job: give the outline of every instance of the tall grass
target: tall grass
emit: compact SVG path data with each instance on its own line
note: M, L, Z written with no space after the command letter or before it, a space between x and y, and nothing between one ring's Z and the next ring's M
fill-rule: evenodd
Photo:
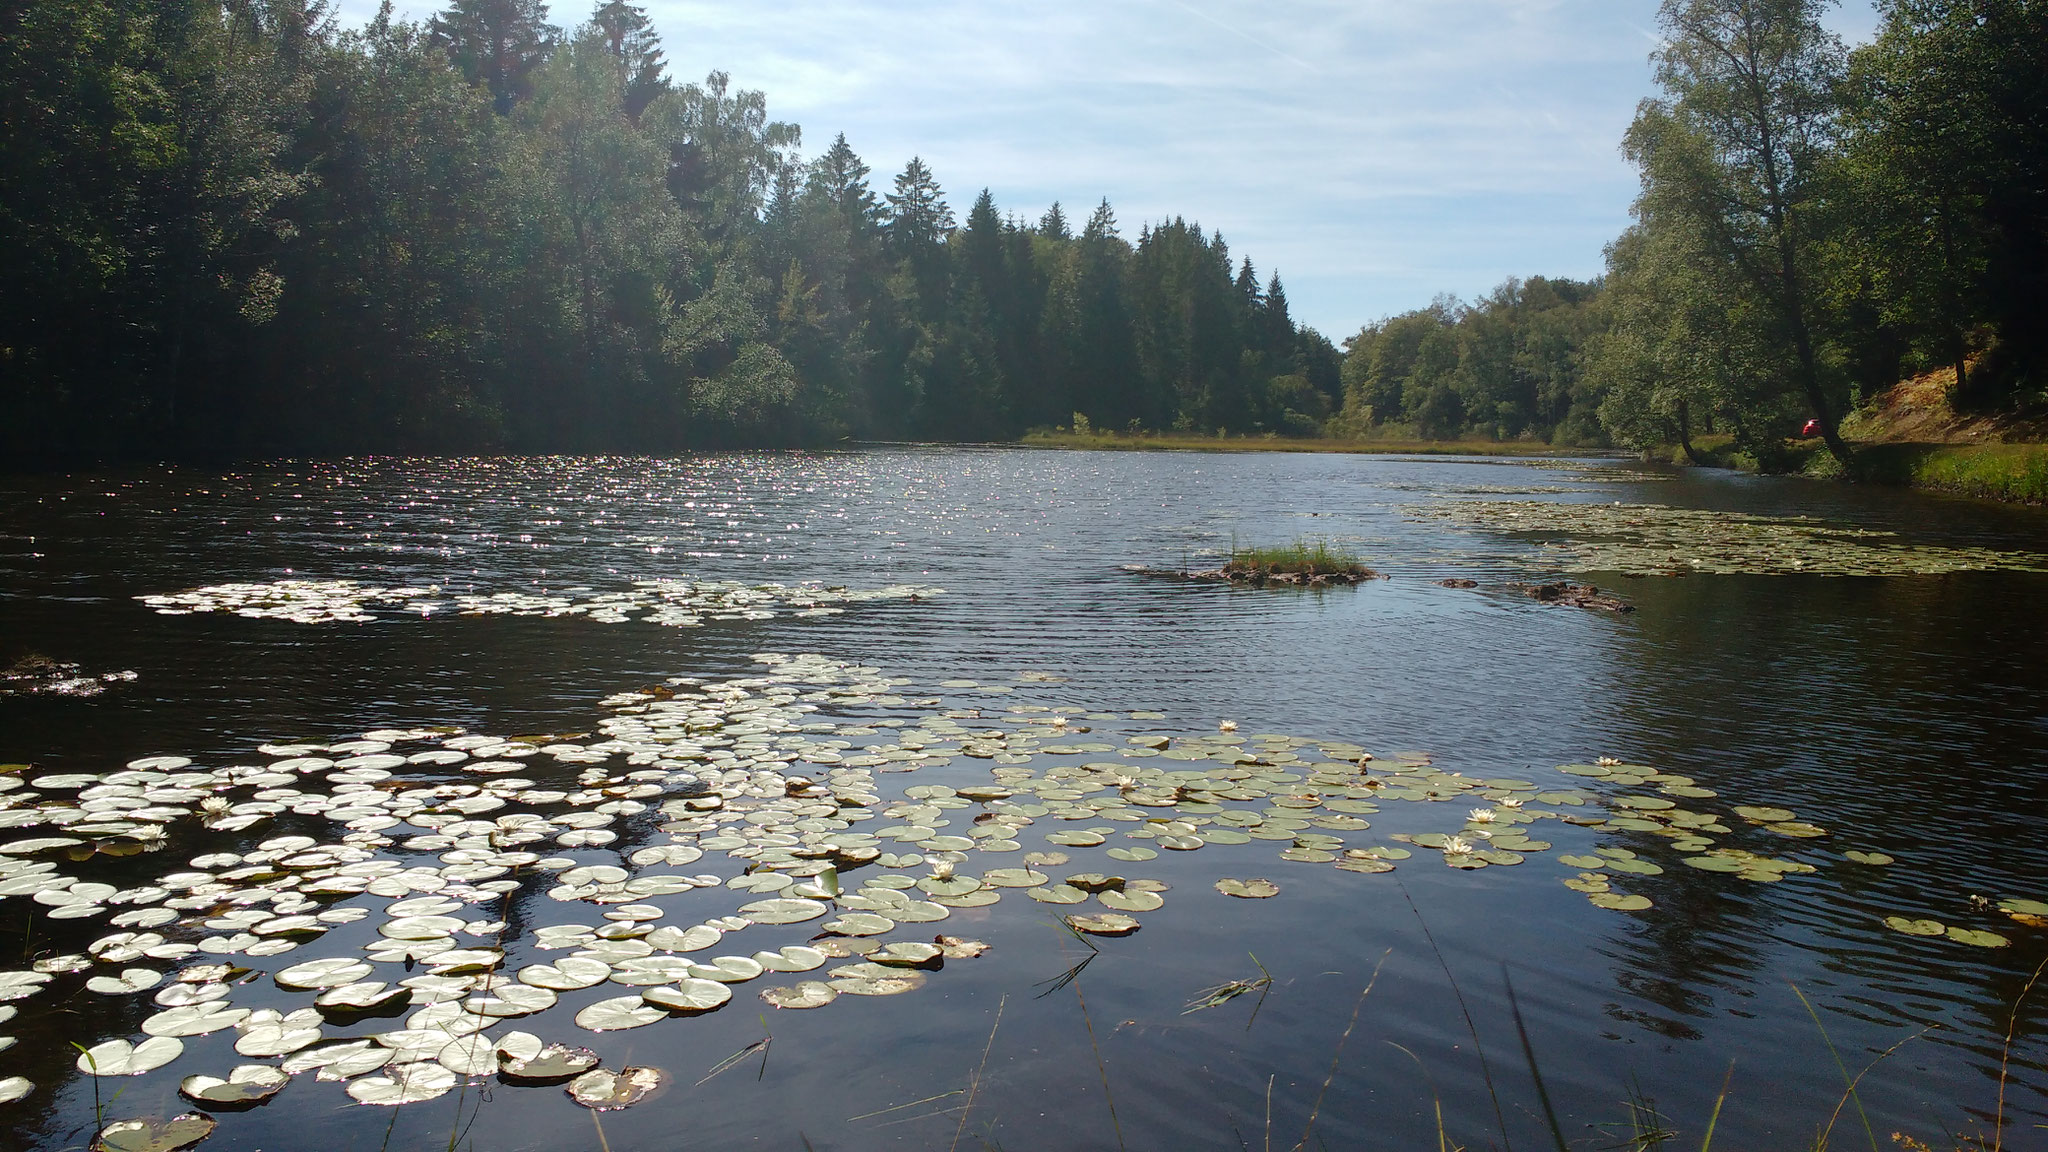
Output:
M1331 547L1327 541L1297 541L1290 544L1271 547L1234 546L1223 570L1227 575L1262 578L1282 575L1371 577L1374 573L1356 555L1344 550Z

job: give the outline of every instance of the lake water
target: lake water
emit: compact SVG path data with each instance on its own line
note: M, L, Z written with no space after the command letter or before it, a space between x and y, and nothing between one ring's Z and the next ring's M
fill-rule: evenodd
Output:
M1173 808L1128 807L1092 822L1043 813L1016 828L1017 849L964 852L956 875L1020 867L1024 852L1066 852L1050 878L1096 871L1167 884L1135 934L1083 943L1057 920L1106 908L1038 902L1021 890L879 938L983 940L986 955L948 961L915 991L778 1011L755 993L827 972L737 982L723 1010L607 1033L577 1027L574 1010L632 987L563 991L559 1008L502 1024L669 1074L658 1096L594 1120L559 1089L483 1082L401 1109L361 1106L308 1071L262 1108L221 1116L207 1149L301 1147L310 1122L326 1148L625 1148L1293 1147L1319 1104L1311 1146L1417 1148L1447 1135L1467 1147L1551 1144L1506 981L1565 1138L1604 1146L1628 1139L1632 1098L1696 1145L1726 1083L1716 1147L1808 1147L1855 1075L1886 1051L1834 1125L1833 1144L1989 1129L2013 1005L2048 952L2048 932L1998 911L2001 899L2048 900L2048 580L2042 512L1795 481L1575 462L1268 454L1201 455L908 448L714 457L332 461L0 480L0 661L34 651L90 674L135 672L97 696L0 696L0 762L33 762L28 793L52 804L143 756L191 757L189 772L277 761L261 744L339 744L370 730L456 727L487 736L586 733L639 712L615 695L685 676L708 686L777 674L758 654L820 654L866 690L748 688L794 718L874 774L856 834L906 826L886 813L912 787L961 788L1096 762L1185 771L1263 769L1256 800L1194 802L1198 833L1296 794L1459 774L1449 797L1309 808L1333 846L1237 836L1136 861L1105 857ZM1899 575L1573 573L1636 604L1628 615L1541 604L1508 587L1561 570L1544 537L1430 515L1456 500L1663 506L1897 533L1872 540L2012 561L1994 569ZM95 1086L66 1044L140 1037L155 991L95 994L78 971L15 1003L0 1070L35 1087L0 1110L0 1147L77 1148L94 1132ZM684 575L702 580L944 590L806 609L802 593L684 628L605 614L463 614L458 597L518 595L576 604ZM333 843L349 830L310 810L231 832L172 817L164 851L74 861L60 848L24 857L124 889L287 833ZM1303 537L1344 545L1391 578L1354 587L1254 589L1191 583L1130 570L1214 566L1218 551ZM159 611L136 598L287 579L416 589L350 623ZM525 845L538 855L615 865L643 847L721 837L759 797L670 835L661 804L700 791L677 772L609 823L610 843ZM181 1059L146 1076L97 1080L106 1119L186 1112L178 1080L247 1063L233 1029L187 1038ZM2048 1009L2039 995L2021 1007L2003 1095L2007 1148L2048 1147ZM567 955L535 947L539 926L602 923L603 905L549 898L553 874L527 865L509 898L458 915L506 919L504 972ZM0 900L0 967L85 951L119 908L64 920L19 894ZM1564 814L1510 827L1544 842L1510 867L1450 868L1442 851L1393 837L1482 831L1470 809ZM371 913L281 955L143 959L158 972L224 958L268 973L315 956L364 954L391 900L368 894L322 905ZM1812 867L1770 883L1689 866L1658 805L1709 814L1714 845ZM699 730L699 777L748 758L823 781L832 755L792 762L737 713L738 734ZM520 757L517 776L544 790L648 766L603 752ZM760 895L719 884L644 899L676 927L727 915ZM1566 886L1601 849L1651 868L1593 869L1652 907L1613 911ZM826 921L743 927L692 959L807 943ZM363 856L437 866L427 827L397 825ZM1603 757L1690 779L1623 786L1555 770ZM1016 811L1028 795L906 814L967 837L977 813ZM262 978L233 989L237 1007L295 1009L312 1001ZM1890 915L2000 935L2004 948L1893 931ZM1734 805L1784 808L1828 835L1789 836L1731 814ZM1263 967L1272 985L1198 1012L1188 1002ZM1405 845L1391 872L1342 871L1342 850ZM492 778L422 762L382 779L486 785ZM674 872L737 878L749 861L715 849ZM1211 887L1219 877L1272 879L1277 897L1236 900ZM995 730L1014 742L999 761L963 753L958 742ZM157 931L173 944L218 934L190 911ZM405 1027L390 1018L325 1025L329 1039ZM1048 845L1046 834L1100 826L1103 847ZM767 1033L773 1043L706 1081L707 1072ZM395 981L425 969L390 961L372 979ZM847 891L889 868L843 869ZM80 836L26 825L0 837Z

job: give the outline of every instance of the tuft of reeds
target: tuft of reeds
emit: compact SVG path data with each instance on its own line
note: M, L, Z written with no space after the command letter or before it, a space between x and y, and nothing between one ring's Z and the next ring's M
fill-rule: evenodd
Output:
M1354 554L1331 546L1327 541L1298 540L1290 544L1270 547L1234 546L1228 560L1222 569L1223 574L1235 579L1272 579L1280 577L1333 577L1369 580L1377 574Z

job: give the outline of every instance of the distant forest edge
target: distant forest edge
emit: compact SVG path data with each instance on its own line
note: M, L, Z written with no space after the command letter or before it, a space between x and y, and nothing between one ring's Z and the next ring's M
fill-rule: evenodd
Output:
M1049 427L1308 436L1532 439L1564 445L1684 446L1709 433L1761 454L1812 418L1841 456L1840 418L1902 376L1952 366L1960 405L2015 408L2043 403L2048 370L2048 0L1887 0L1876 42L1850 51L1821 27L1815 0L1665 0L1655 64L1662 95L1643 102L1623 146L1642 172L1642 192L1599 280L1513 279L1471 304L1449 299L1368 325L1339 345L1291 317L1284 287L1193 221L1119 222L1109 202L1022 220L982 191L961 216L921 159L883 185L842 137L806 159L798 127L771 119L762 93L669 80L657 34L640 8L610 0L565 32L536 0L460 0L422 24L380 16L344 30L317 0L37 0L0 11L0 467L118 459L380 452L645 451L881 439L998 440Z

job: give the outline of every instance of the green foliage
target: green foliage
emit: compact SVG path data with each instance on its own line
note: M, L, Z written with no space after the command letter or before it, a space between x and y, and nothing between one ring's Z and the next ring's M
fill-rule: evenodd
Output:
M1327 541L1298 540L1288 545L1269 547L1234 546L1223 571L1230 574L1268 577L1278 575L1371 577L1375 574L1354 554L1342 549L1331 547Z
M1608 251L1612 325L1593 360L1592 375L1606 394L1600 417L1618 442L1642 449L1673 443L1692 458L1695 434L1731 433L1738 452L1769 466L1785 463L1785 438L1815 417L1841 474L1862 475L1835 429L1839 415L1909 374L1948 366L1960 383L1953 400L1970 407L2024 404L2041 385L2048 356L2048 176L2040 117L2019 112L2048 102L2048 7L2038 3L1895 0L1882 6L1886 22L1876 41L1850 53L1820 28L1815 0L1668 0L1661 13L1666 42L1656 57L1664 98L1644 102L1626 141L1644 179L1633 228Z
M1004 213L986 189L958 214L930 166L915 158L882 189L843 135L807 160L797 125L772 120L762 93L732 90L724 73L676 86L646 12L625 0L601 0L580 27L556 28L541 0L457 0L422 24L379 17L343 31L315 0L40 0L6 16L0 50L0 454L17 467L101 458L383 451L642 451L865 438L999 439L1064 425L1125 438L1319 438L1607 445L1783 462L1785 437L1816 415L1840 457L1834 418L1905 372L1954 366L1960 400L1990 406L2028 399L2048 383L2048 147L2036 109L2048 105L2048 7L2032 0L1890 0L1877 42L1847 54L1815 21L1821 0L1665 0L1659 98L1643 103L1626 143L1644 178L1633 227L1610 247L1604 280L1514 279L1469 304L1449 299L1368 325L1339 347L1294 321L1284 283L1182 217L1140 225L1129 240L1106 200L1083 218L1055 205L1034 223Z
M1363 437L1382 427L1403 423L1424 439L1454 440L1468 434L1504 440L1526 437L1571 444L1600 444L1605 439L1598 422L1599 384L1587 375L1587 358L1602 332L1605 314L1601 284L1537 278L1510 280L1468 307L1443 297L1427 308L1371 324L1347 342L1340 377L1342 408L1336 419L1337 431Z
M1178 219L1125 242L1105 201L1077 233L1056 206L1035 227L1003 214L985 190L959 220L930 167L914 158L883 196L843 135L805 161L798 127L770 119L763 94L732 90L724 73L674 86L645 10L624 0L601 0L581 27L558 29L541 0L457 0L422 24L381 14L361 30L341 30L311 1L51 0L10 15L0 48L0 394L0 450L17 466L117 457L373 451L597 451L815 442L846 437L1006 438L1081 416L1109 428L1227 425L1238 432L1316 434L1340 398L1339 355L1326 339L1293 323L1279 277L1234 284L1222 239Z

